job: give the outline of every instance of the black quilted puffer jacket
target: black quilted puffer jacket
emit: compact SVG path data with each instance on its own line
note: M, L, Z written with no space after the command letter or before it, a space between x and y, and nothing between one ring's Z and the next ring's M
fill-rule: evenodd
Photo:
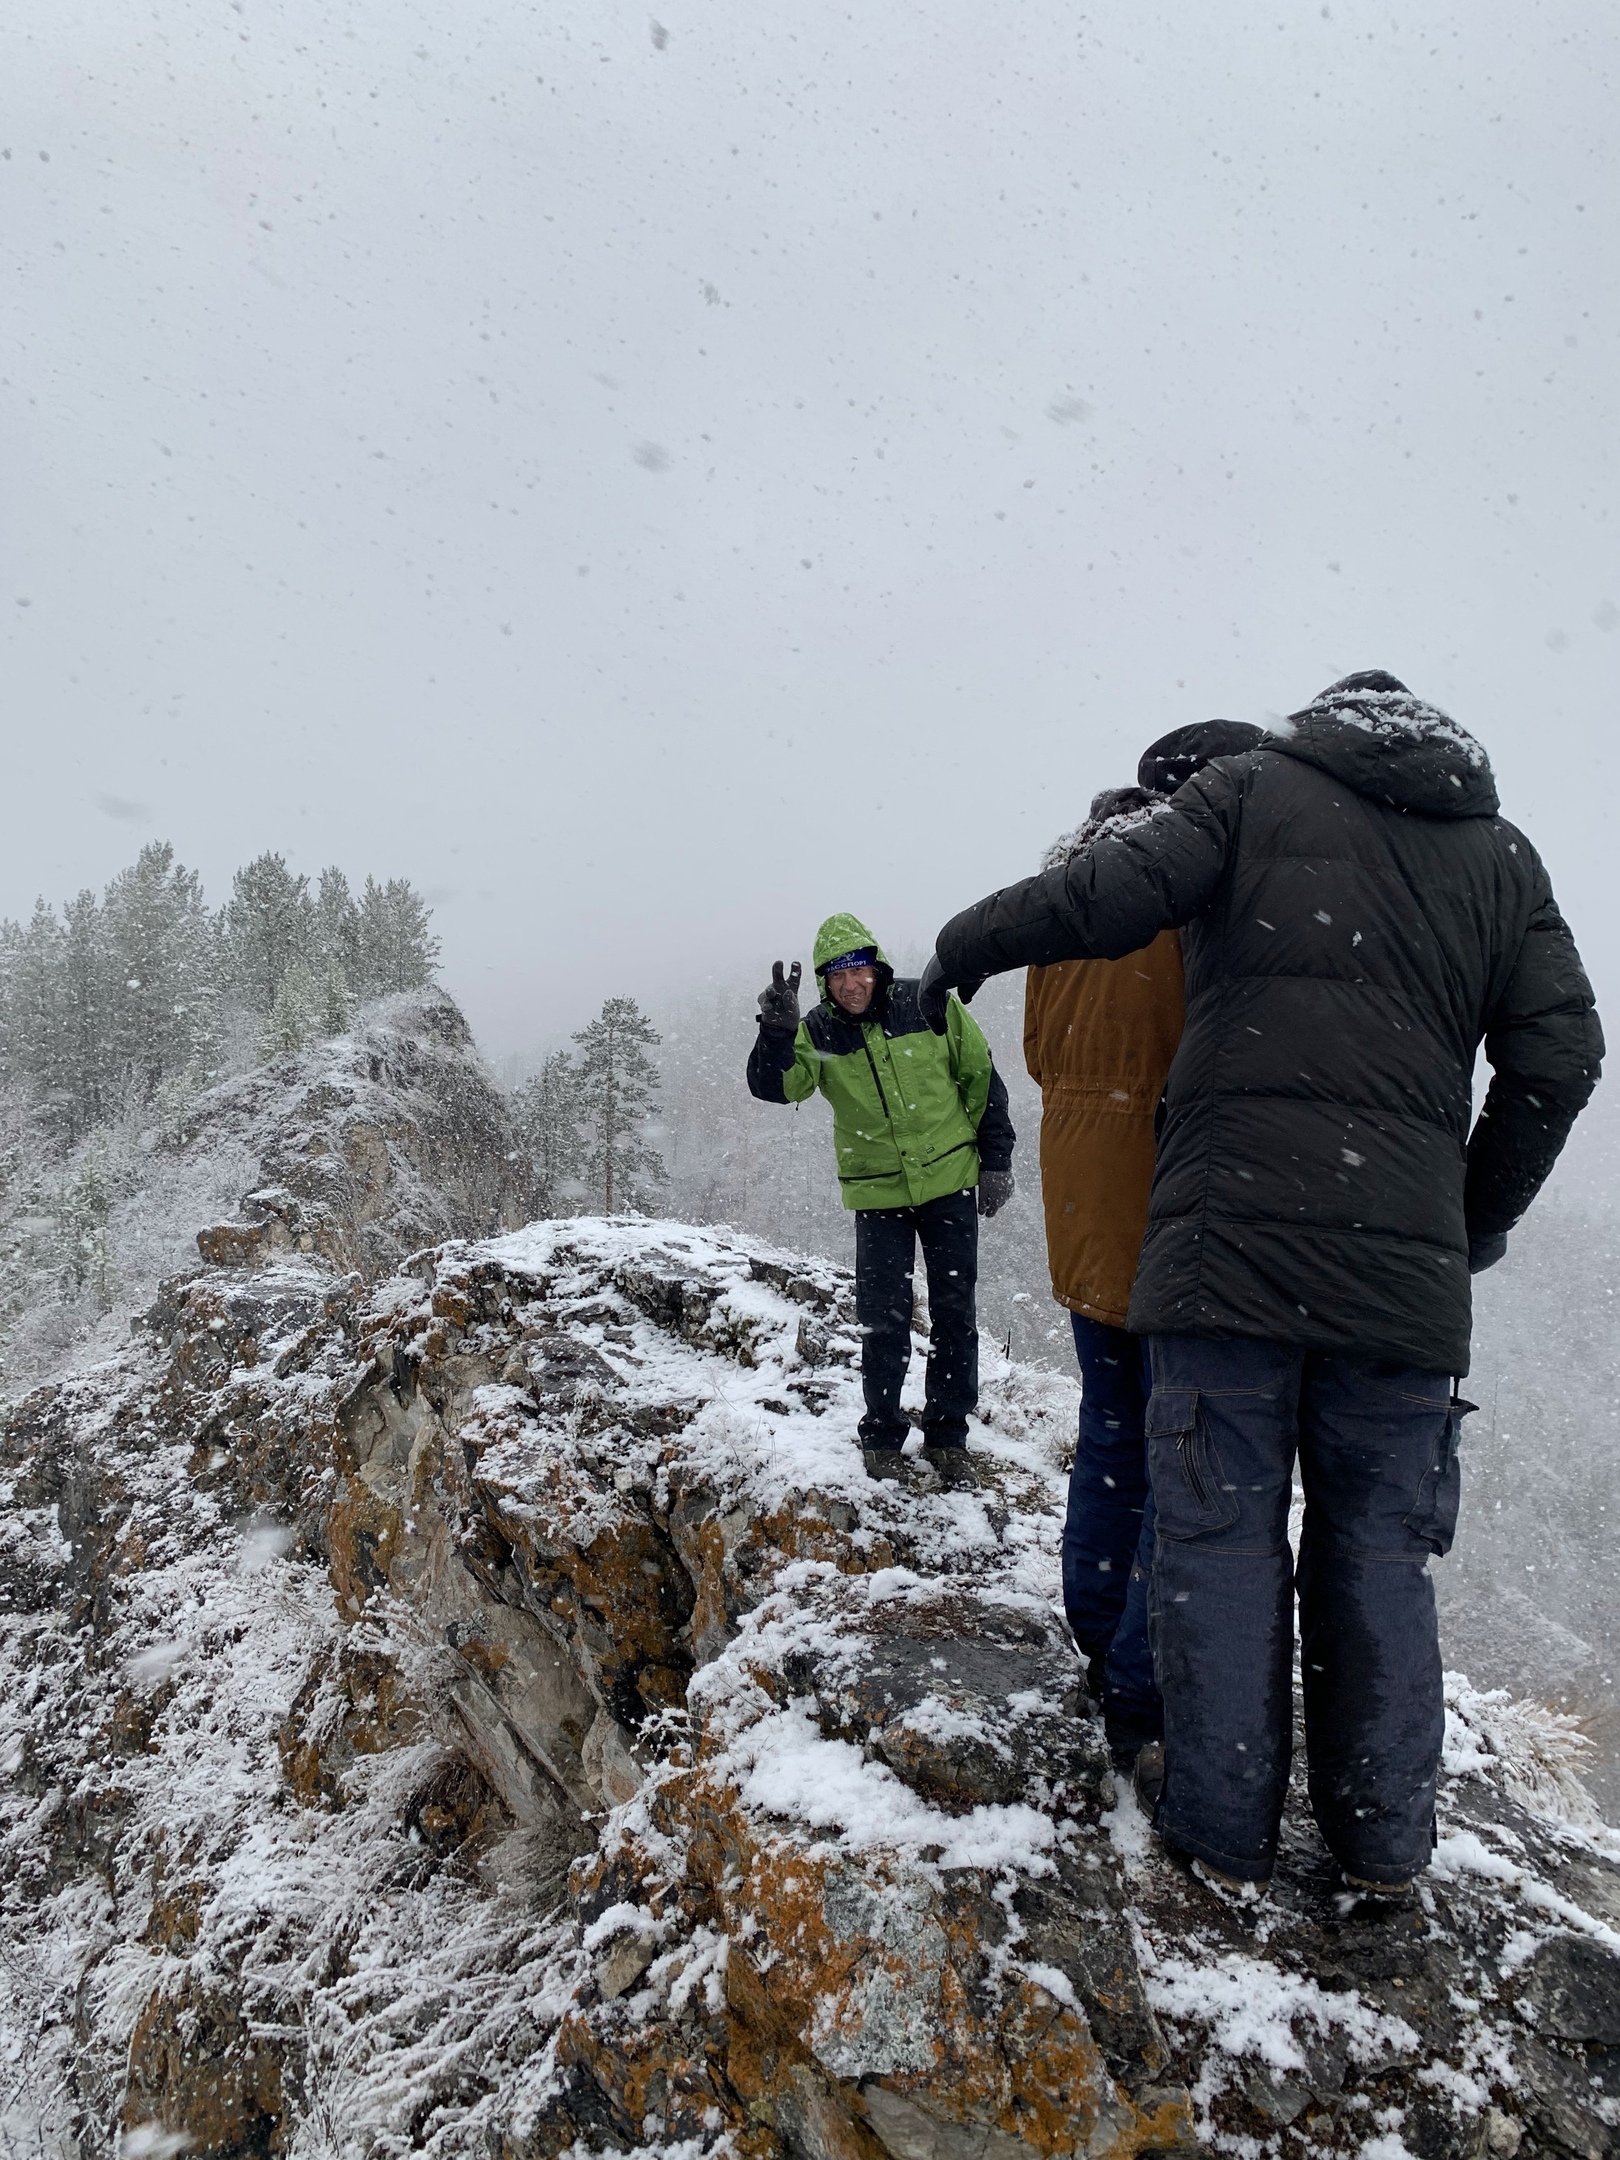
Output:
M1511 1229L1541 1186L1598 1076L1604 1046L1590 985L1540 859L1524 835L1502 818L1487 756L1470 735L1382 672L1345 678L1247 753L1214 761L1146 821L1055 868L991 895L952 919L938 938L939 963L953 985L1018 966L1133 952L1169 925L1183 929L1187 1023L1167 1084L1146 1238L1128 1318L1133 1331L1246 1336L1345 1350L1456 1374L1467 1372L1471 1315L1469 1245ZM1482 1039L1494 1078L1470 1136L1472 1069Z

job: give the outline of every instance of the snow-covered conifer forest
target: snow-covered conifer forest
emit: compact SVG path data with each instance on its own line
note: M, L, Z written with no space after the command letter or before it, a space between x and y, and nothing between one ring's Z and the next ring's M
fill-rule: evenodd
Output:
M130 1271L137 1291L148 1288L163 1235L154 1233L147 1204L150 1160L187 1149L197 1099L224 1080L345 1030L360 1004L429 983L439 954L428 910L408 879L367 877L356 894L343 870L330 866L313 881L270 851L238 870L224 904L210 909L197 874L179 864L167 843L152 843L98 895L86 888L59 909L41 897L27 921L0 921L0 1384L15 1392L128 1300Z

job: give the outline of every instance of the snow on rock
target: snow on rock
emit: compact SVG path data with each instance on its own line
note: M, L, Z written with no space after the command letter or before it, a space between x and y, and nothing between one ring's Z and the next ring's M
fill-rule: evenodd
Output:
M1410 1907L1346 1897L1296 1792L1271 1898L1230 1907L1175 1868L1116 1784L1060 1618L1057 1549L1073 1386L991 1358L974 1442L986 1488L946 1493L915 1457L903 1483L863 1477L850 1278L828 1264L677 1222L567 1220L423 1252L368 1289L348 1250L254 1249L169 1284L126 1352L26 1399L0 1420L0 1960L0 2143L43 2153L474 2154L505 2160L615 2152L769 2160L1023 2160L1181 2150L1598 2158L1615 2147L1620 1846L1581 1802L1568 1735L1462 1683L1454 1687L1438 1865Z
M15 1265L0 1301L0 1383L9 1395L116 1350L165 1277L203 1257L220 1266L255 1267L280 1254L312 1253L372 1280L394 1269L412 1252L452 1236L482 1235L526 1218L532 1197L505 1103L454 1000L432 989L394 995L365 1007L351 1032L319 1041L192 1097L172 1122L118 1125L98 1176L106 1189L105 1252L94 1283L73 1284L33 1246L54 1231L51 1217L7 1218Z
M373 1278L399 1265L409 1253L449 1236L483 1233L522 1218L514 1142L502 1096L485 1067L459 1006L442 990L402 993L368 1007L354 1030L277 1060L199 1096L188 1110L189 1133L178 1160L246 1159L254 1163L254 1189L243 1194L236 1219L206 1227L196 1234L205 1259L224 1265L252 1265L279 1251L314 1252Z

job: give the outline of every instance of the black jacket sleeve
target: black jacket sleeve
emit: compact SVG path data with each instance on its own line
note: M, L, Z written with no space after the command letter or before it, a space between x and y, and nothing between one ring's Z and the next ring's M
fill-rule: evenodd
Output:
M797 1037L795 1032L780 1028L768 1028L761 1022L747 1064L746 1075L749 1092L759 1100L785 1105L787 1098L783 1084L784 1077L794 1064Z
M1574 941L1541 871L1539 896L1505 985L1487 1019L1484 1046L1494 1076L1468 1144L1465 1195L1466 1224L1471 1238L1490 1237L1510 1230L1531 1203L1554 1164L1575 1119L1597 1083L1605 1046L1592 992Z
M1163 928L1182 926L1212 903L1232 852L1241 812L1240 783L1231 771L1211 765L1180 791L1169 805L1122 835L1102 839L1065 864L992 894L954 917L940 933L935 945L948 982L956 984L1015 968L1078 958L1117 958L1146 946Z
M992 1066L987 1102L978 1127L977 1141L981 1170L1003 1172L1011 1170L1016 1134L1011 1120L1008 1092L1001 1074Z

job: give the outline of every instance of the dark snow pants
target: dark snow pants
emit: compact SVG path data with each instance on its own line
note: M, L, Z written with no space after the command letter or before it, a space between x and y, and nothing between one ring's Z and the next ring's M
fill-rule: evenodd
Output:
M1064 1608L1079 1649L1089 1659L1104 1658L1103 1701L1107 1738L1112 1747L1131 1751L1162 1734L1162 1709L1154 1677L1148 1627L1148 1585L1154 1546L1154 1509L1146 1462L1145 1415L1151 1381L1147 1341L1104 1323L1070 1313L1082 1384L1077 1449L1070 1478L1062 1547Z
M860 1210L856 1215L856 1299L863 1341L862 1374L866 1413L859 1426L863 1446L899 1448L911 1430L900 1410L900 1395L910 1361L915 1247L921 1243L926 1273L931 1329L926 1372L924 1435L926 1445L966 1445L966 1421L978 1401L978 1346L975 1310L978 1217L975 1191L967 1190L912 1208Z
M1262 1881L1272 1873L1291 1756L1293 1597L1298 1588L1309 1796L1326 1844L1345 1871L1372 1882L1405 1882L1429 1863L1444 1715L1436 1611L1428 1557L1448 1551L1458 1510L1457 1424L1445 1375L1361 1357L1260 1341L1158 1335L1151 1342L1153 1388L1146 1423L1158 1525L1149 1604L1157 1675L1164 1702L1167 1778L1156 1821L1166 1843L1231 1875ZM1286 1539L1295 1451L1306 1501L1297 1571Z

